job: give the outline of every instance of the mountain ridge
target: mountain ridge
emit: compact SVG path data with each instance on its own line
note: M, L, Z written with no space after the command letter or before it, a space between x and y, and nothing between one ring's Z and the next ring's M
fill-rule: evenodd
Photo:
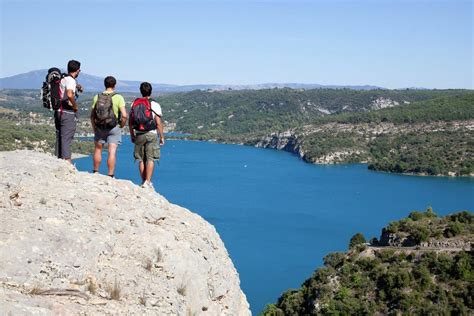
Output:
M327 85L299 83L272 83L250 84L204 84L182 85L159 83L152 83L153 87L159 92L163 93L180 92L185 92L195 90L254 90L274 88L312 89L319 88L347 89L362 90L385 89L381 87L370 85ZM0 78L0 89L39 89L42 85L48 69L41 69L6 77ZM78 80L83 86L86 91L103 91L103 77L84 73L81 74ZM117 80L117 90L124 92L138 92L138 88L141 82L132 80Z

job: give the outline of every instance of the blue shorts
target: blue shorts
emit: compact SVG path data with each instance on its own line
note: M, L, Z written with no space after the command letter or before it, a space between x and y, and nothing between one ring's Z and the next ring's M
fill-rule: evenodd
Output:
M122 140L122 130L118 125L111 129L104 129L96 128L96 131L94 137L94 141L99 143L102 144L115 144L120 145Z

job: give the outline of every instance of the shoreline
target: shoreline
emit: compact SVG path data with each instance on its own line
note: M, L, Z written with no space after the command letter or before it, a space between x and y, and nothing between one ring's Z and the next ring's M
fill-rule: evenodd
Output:
M88 154L76 153L72 153L71 158L73 160L74 160L87 157L90 156L91 156L91 154L87 155Z
M243 142L239 142L237 143L225 141L220 141L216 139L209 139L205 140L201 139L190 139L186 136L180 137L172 136L167 139L170 140L193 141L211 142L221 144L227 144L245 146L264 149L270 149L274 150L287 152L296 156L305 163L316 165L323 165L327 166L334 165L364 164L366 164L368 168L368 162L337 163L317 163L304 160L298 153L281 149L269 147L262 147L254 145L247 144ZM413 176L427 177L431 177L462 178L474 178L474 174L464 175L445 175L441 174L437 175L429 175L425 173L399 173L381 170L368 169L375 172L380 172L394 175ZM73 154L73 159L85 158L91 155L82 154L78 153L79 154ZM81 136L77 138L90 138L87 136Z

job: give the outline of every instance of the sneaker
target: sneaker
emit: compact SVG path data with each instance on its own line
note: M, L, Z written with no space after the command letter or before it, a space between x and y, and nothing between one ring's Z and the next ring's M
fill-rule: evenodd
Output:
M143 188L154 189L153 184L151 182L145 181L142 185L141 187Z

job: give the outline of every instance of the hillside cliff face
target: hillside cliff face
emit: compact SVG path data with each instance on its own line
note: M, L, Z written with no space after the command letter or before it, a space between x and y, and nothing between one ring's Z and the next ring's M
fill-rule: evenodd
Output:
M246 142L257 147L278 149L294 153L307 162L318 164L352 163L354 162L369 163L369 169L394 172L427 175L474 176L470 140L474 131L474 120L464 120L460 121L395 124L390 122L374 123L359 123L355 124L330 122L325 124L310 124L282 132L275 132L259 139Z
M128 181L79 172L65 162L48 155L30 151L0 152L0 254L0 314L119 314L196 315L250 315L248 302L240 287L239 277L222 241L213 227L199 216L181 207L170 203L156 192L141 188Z

